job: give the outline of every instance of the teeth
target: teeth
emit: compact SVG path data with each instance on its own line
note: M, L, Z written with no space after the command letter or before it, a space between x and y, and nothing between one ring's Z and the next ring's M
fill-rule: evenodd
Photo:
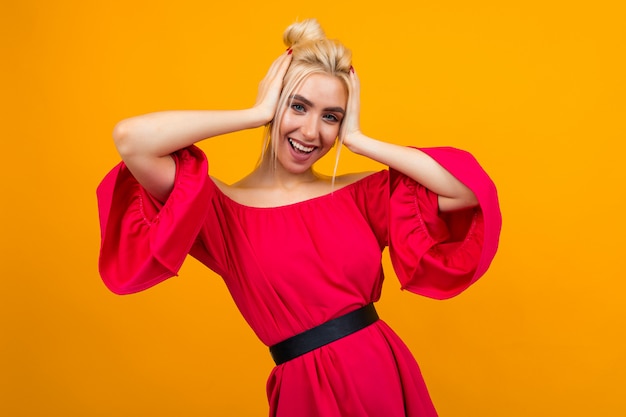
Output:
M294 141L290 138L288 138L289 142L291 145L291 146L300 151L305 153L309 153L313 151L316 148L314 147L307 147L299 143Z

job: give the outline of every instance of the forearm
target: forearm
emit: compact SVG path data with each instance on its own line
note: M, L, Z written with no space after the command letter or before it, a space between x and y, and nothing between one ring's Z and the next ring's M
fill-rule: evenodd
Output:
M417 149L397 145L376 140L358 133L358 140L351 140L351 151L377 161L404 174L440 196L440 207L442 211L451 210L474 206L477 204L476 198L472 191L452 175L442 166L427 154Z
M253 109L248 110L218 111L168 111L146 114L121 121L116 126L113 133L115 144L120 155L128 168L143 187L161 202L166 200L174 185L175 169L171 154L204 139L236 131L259 126L265 123Z
M152 113L127 119L118 123L114 130L113 135L116 146L126 166L141 185L159 200L165 201L173 188L176 171L176 167L171 156L174 152L211 137L252 128L263 126L271 121L276 111L284 76L291 60L291 55L286 52L275 60L265 77L260 83L256 101L253 107L244 110L204 111L168 111Z
M168 111L152 113L123 120L116 125L113 135L118 150L123 158L140 155L150 157L162 157L207 138L241 130L262 126L266 121L254 108L244 110L206 111Z

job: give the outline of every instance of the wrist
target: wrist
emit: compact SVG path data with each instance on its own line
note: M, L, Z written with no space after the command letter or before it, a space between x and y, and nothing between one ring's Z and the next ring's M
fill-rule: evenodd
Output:
M257 107L253 107L243 111L249 128L255 128L263 126L272 121L274 114L269 114L269 112Z
M368 142L373 140L358 131L347 134L344 138L343 144L352 152L361 155L367 154L367 150L369 147Z

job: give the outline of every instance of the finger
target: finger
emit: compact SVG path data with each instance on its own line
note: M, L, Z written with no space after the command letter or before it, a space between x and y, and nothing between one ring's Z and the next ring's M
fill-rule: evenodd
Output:
M352 89L351 96L349 102L349 107L351 111L358 115L360 108L360 81L352 65L349 72L349 78L351 85Z
M352 79L353 84L358 84L359 82L359 78L354 67L355 66L350 66L350 70L349 72L351 81Z
M358 97L360 94L360 81L358 76L352 66L351 68L349 76L349 77L352 88L353 94Z
M275 61L275 65L272 70L272 77L278 78L282 81L287 70L292 60L292 56L289 50L283 54Z
M291 61L293 57L294 56L289 53L287 54L282 56L281 59L278 69L278 71L277 75L280 76L281 82L285 75L289 69L289 65L291 65Z
M287 67L291 61L291 54L289 53L289 49L274 60L268 71L267 76L271 78L275 77L278 74L286 72Z

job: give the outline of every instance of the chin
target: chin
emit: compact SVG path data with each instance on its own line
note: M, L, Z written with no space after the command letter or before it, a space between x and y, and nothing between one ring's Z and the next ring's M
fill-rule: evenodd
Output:
M313 169L313 164L302 165L296 164L290 164L286 165L281 163L281 165L285 171L289 173L294 175L298 175L303 174Z

